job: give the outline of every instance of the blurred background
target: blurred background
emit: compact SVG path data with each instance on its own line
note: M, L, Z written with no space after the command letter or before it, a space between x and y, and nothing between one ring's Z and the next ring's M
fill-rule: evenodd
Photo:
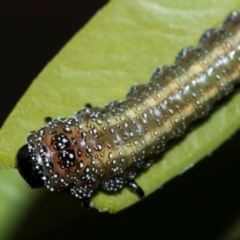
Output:
M131 207L113 215L106 213L99 213L95 210L84 211L78 202L70 196L62 194L53 194L45 190L37 190L37 196L25 211L23 216L13 223L7 239L63 239L68 238L87 239L135 239L139 238L154 239L217 239L240 215L240 193L239 189L240 177L240 152L238 148L240 137L239 131L227 141L224 145L184 174L174 179L150 196ZM0 127L16 103L33 80L42 69L62 47L107 1L101 0L76 1L72 0L67 2L62 0L37 0L33 1L27 0L10 0L6 1L0 0L0 47L1 51L0 76ZM11 170L11 174L15 175L17 171ZM6 215L12 215L11 210ZM0 231L3 226L0 222Z

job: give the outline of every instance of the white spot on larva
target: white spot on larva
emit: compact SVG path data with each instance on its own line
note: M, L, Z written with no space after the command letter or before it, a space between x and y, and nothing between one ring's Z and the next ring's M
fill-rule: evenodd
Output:
M98 144L97 143L97 148L98 150L102 150L102 145Z
M195 95L197 94L193 92L192 95L192 97L196 98L197 95Z
M83 168L84 165L82 161L80 161L79 164L80 169Z
M168 112L173 115L174 113L175 112L171 109L168 109Z
M213 67L209 67L207 70L207 74L210 76L211 76L214 70L214 68Z
M228 41L226 45L228 48L231 48L231 45Z
M43 181L46 181L47 179L46 175L45 177L44 175L42 178Z

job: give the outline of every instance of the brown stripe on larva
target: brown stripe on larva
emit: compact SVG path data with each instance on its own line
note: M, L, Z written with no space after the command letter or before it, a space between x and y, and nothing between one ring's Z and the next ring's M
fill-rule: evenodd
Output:
M28 145L23 147L18 154L18 167L21 174L32 187L43 184L52 191L60 191L67 190L78 199L87 207L93 191L99 186L108 191L117 191L126 185L142 197L144 193L134 180L138 170L148 167L156 156L166 149L170 140L183 135L191 123L198 119L207 115L217 101L230 94L240 81L240 13L232 12L225 21L221 29L214 29L208 30L203 34L198 47L183 49L178 55L174 64L157 69L149 83L142 85L133 86L129 92L125 101L119 102L112 102L104 108L97 107L93 108L85 108L70 118L61 118L50 121L48 125L35 132L30 133L28 140ZM26 158L30 159L31 174L26 173L25 166ZM32 172L37 175L36 180L32 180ZM23 149L28 153L22 156Z

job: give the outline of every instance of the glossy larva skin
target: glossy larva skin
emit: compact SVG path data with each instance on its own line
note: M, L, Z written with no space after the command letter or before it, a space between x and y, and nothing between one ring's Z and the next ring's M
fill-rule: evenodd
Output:
M31 167L46 187L52 191L68 191L83 203L87 207L92 193L100 186L105 190L115 192L122 188L126 185L139 195L143 196L142 189L133 181L139 170L150 166L154 158L166 149L170 140L183 135L190 124L196 120L207 115L217 101L230 94L240 81L240 14L236 11L229 15L221 29L206 31L202 37L199 46L195 48L186 48L178 55L175 64L169 67L164 67L157 70L149 83L132 87L125 101L119 102L113 102L104 108L85 108L70 118L61 118L51 121L44 127L28 136L27 154L31 159ZM23 157L18 157L18 169L29 185L35 186L26 179L22 165Z

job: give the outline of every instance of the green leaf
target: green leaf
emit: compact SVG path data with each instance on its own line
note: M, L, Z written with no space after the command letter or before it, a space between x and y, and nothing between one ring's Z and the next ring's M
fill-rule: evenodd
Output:
M25 142L26 137L31 130L38 129L44 124L43 119L47 116L55 117L62 116L71 116L88 102L95 106L103 106L110 101L124 99L128 90L133 84L147 82L157 66L161 65L172 64L177 53L184 47L195 45L205 29L220 26L224 19L231 10L240 8L240 3L236 1L226 1L212 0L184 1L154 0L142 1L114 0L107 5L80 31L71 39L50 63L46 66L26 92L2 127L0 134L0 166L5 167L13 167L15 163L15 155L17 151ZM167 181L183 172L221 144L239 127L240 119L240 94L236 94L230 101L217 111L202 125L189 134L177 145L161 157L161 161L156 162L149 170L143 173L137 178L137 182L141 185L147 195L159 188ZM135 203L139 198L125 189L117 194L105 194L100 191L93 199L92 206L101 211L117 212ZM6 140L11 136L11 142Z

